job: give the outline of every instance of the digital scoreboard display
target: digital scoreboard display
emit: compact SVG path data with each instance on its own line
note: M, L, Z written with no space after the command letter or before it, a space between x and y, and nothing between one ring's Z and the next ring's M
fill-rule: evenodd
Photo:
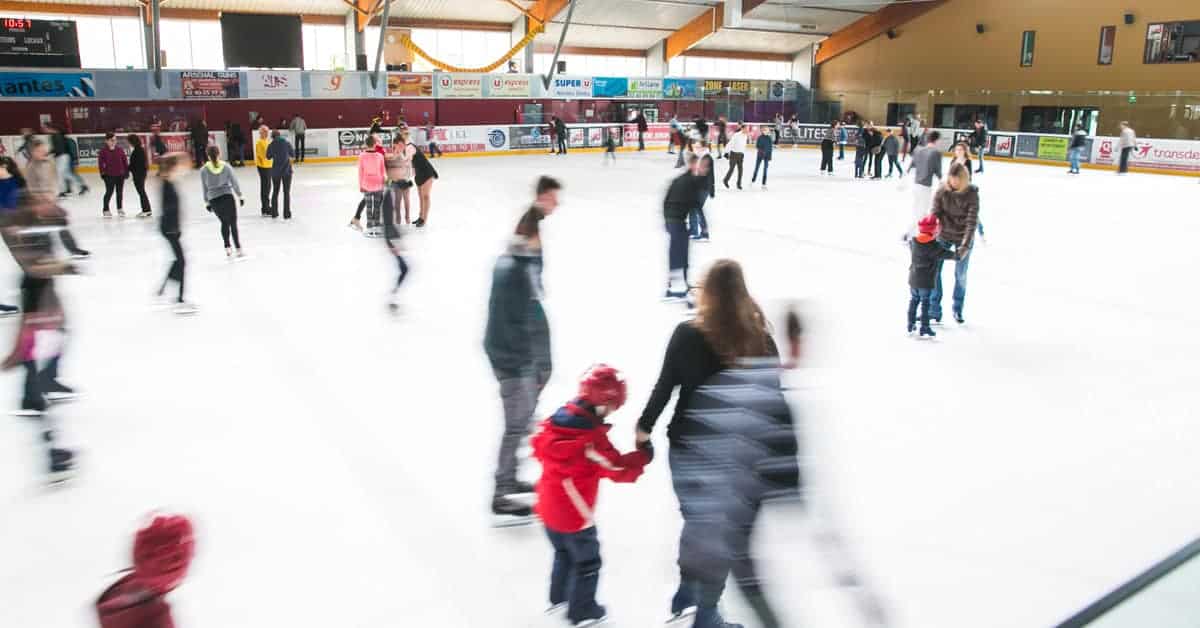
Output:
M67 20L43 20L3 16L0 20L0 67L81 68L76 22Z

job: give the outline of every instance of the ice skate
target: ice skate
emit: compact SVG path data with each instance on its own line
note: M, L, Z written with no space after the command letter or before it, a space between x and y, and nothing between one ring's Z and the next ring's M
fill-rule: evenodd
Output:
M142 211L134 217L143 219L152 217L152 213L149 211Z
M49 468L46 480L48 486L58 486L68 481L74 477L74 468L75 454L71 450L65 449L51 448L49 451Z
M56 380L51 380L47 385L44 395L48 403L64 403L76 400L79 396L75 390L67 386Z
M956 322L960 325L965 324L965 320L960 310L956 310L953 312L953 316Z
M348 227L356 230L362 233L363 228L359 219L355 218L349 222Z
M249 258L242 248L238 248L235 255L232 257L233 261L238 262L246 261Z
M693 628L744 628L742 624L726 622L721 615L718 609L714 606L700 609L696 612Z
M682 626L684 622L693 617L696 613L698 609L698 603L693 587L685 582L681 584L672 599L671 604L670 614L665 623L669 626Z
M117 209L117 214L119 218L126 218L127 216L123 209Z
M602 625L608 620L606 609L603 605L596 604L592 612L587 614L589 616L574 620L568 617L568 619L575 628L583 628Z
M514 501L505 496L496 496L493 500L491 508L492 514L492 527L499 528L521 526L531 524L535 519L531 507Z
M922 326L919 333L919 339L927 339L932 340L936 338L936 334L933 329L929 326Z
M112 212L108 210L104 210L102 213L102 218L106 219L110 219L113 218Z
M178 302L173 308L173 313L180 316L191 315L198 312L197 306L188 302Z
M20 313L20 308L13 306L5 304L0 304L0 318L11 316L15 315Z
M561 602L552 605L544 611L544 616L565 620L567 611L569 606L567 602Z

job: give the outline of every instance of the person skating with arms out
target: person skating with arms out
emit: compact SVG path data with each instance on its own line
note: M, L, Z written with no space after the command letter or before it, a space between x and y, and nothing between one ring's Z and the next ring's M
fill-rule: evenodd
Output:
M611 427L604 419L623 406L626 399L626 384L619 372L611 366L600 364L590 368L582 378L577 396L544 421L532 441L534 456L542 465L542 473L537 485L537 512L541 518L554 551L549 590L550 614L566 613L566 619L576 627L596 625L606 619L606 609L595 600L601 564L599 539L593 514L597 500L600 480L606 478L618 482L634 483L653 458L653 449L649 441L641 442L635 451L621 455L607 438Z

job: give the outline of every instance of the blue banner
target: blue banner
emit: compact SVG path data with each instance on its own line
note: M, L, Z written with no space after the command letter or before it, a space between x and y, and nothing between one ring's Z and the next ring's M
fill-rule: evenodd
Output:
M50 73L26 72L0 72L0 97L7 98L95 98L95 86L92 74L85 72Z
M622 77L594 77L593 82L593 97L599 98L606 97L623 97L627 95L628 91L628 78Z
M667 78L663 80L663 97L675 99L695 99L699 98L699 94L698 81L693 79L679 79Z

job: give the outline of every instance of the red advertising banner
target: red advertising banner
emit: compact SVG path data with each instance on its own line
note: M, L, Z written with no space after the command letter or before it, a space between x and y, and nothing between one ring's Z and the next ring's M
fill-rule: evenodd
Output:
M669 124L650 124L647 131L643 135L644 142L648 144L665 145L669 143L671 139L671 130ZM638 141L638 131L636 125L627 124L623 126L624 146L632 145L636 146Z
M1130 158L1130 165L1134 167L1191 172L1200 172L1200 145L1193 141L1181 140L1147 139L1139 138ZM1102 137L1096 139L1094 143L1095 156L1092 163L1103 165L1112 165L1119 161L1120 151L1117 138Z
M184 99L239 98L240 80L238 72L185 71L180 73L181 83L181 94Z

